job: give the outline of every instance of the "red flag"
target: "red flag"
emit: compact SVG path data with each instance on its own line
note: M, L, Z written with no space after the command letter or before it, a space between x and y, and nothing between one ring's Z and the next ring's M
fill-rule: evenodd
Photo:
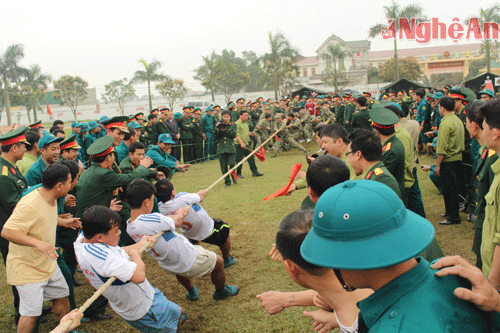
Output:
M48 99L46 102L47 113L48 115L52 115L52 113L50 109Z
M279 141L280 141L280 139L276 134L275 136L276 140Z
M265 156L259 153L260 152L255 152L254 155L262 162L266 161L265 160Z
M287 193L295 178L297 174L300 170L302 166L302 163L298 163L293 166L291 170L291 174L290 179L287 185L283 188L277 191L270 196L264 198L265 202L273 198L284 195Z
M265 156L266 151L262 145L261 145L259 149L259 153L263 156Z
M237 174L235 169L233 169L231 173L232 177L233 175L234 180L237 180L238 179Z

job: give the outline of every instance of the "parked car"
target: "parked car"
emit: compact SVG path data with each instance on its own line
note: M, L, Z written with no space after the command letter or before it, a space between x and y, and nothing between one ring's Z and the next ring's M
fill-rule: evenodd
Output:
M198 108L199 108L203 111L205 111L207 107L216 105L211 101L188 101L187 106Z

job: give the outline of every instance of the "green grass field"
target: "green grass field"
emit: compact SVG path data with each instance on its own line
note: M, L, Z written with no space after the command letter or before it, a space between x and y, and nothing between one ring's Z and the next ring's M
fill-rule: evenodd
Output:
M262 307L256 295L268 290L295 291L303 290L291 280L279 262L272 261L268 256L278 225L284 216L300 207L301 202L308 193L304 190L265 202L263 198L271 194L288 182L291 167L296 163L304 163L302 171L307 169L303 153L297 150L292 150L272 159L268 153L265 162L256 161L259 171L266 175L258 178L253 178L246 162L243 169L244 179L239 179L237 184L225 189L222 181L210 191L202 205L212 217L219 218L231 225L232 252L238 263L227 270L227 283L238 285L241 289L239 295L223 301L214 301L211 296L214 290L209 276L193 280L200 294L199 302L192 303L187 300L184 288L176 281L175 277L164 272L155 260L146 253L142 256L146 264L148 280L171 300L183 307L188 315L188 319L179 332L314 332L311 319L302 315L303 308L289 308L271 317ZM471 250L473 235L473 225L467 222L462 214L463 224L451 226L439 226L440 214L444 212L444 202L425 172L419 169L418 174L428 219L436 227L436 237L446 255L458 254L473 262L475 256ZM218 160L193 165L187 173L176 173L172 179L177 191L195 192L210 185L221 176ZM137 332L108 307L108 312L115 316L112 320L81 325L77 330L87 332ZM0 332L15 332L10 286L3 282L0 286L0 292L3 300L0 305ZM77 273L76 278L85 282L83 286L76 288L77 304L81 305L94 292L82 274ZM49 322L42 326L41 332L48 332L57 325L54 315L49 315ZM304 146L312 152L318 151L316 144L312 142ZM420 163L433 164L435 160L423 156ZM0 280L5 282L5 268L0 264ZM217 247L206 245L208 249L220 254Z

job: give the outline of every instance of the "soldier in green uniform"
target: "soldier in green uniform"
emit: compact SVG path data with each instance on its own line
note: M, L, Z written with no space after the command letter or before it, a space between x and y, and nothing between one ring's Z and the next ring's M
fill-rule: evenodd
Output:
M239 163L245 157L251 153L249 146L251 142L250 137L250 132L248 123L248 112L243 109L240 113L240 119L235 123L236 125L237 132L233 142L235 147L236 153L236 163ZM255 163L255 159L253 155L247 159L250 169L252 173L252 176L257 177L263 176L263 174L259 172ZM243 165L240 165L237 169L237 177L243 178L242 173L241 175Z
M129 132L126 126L128 117L124 116L117 116L102 122L103 126L105 126L106 130L106 136L110 136L113 140L113 147L118 147L121 145L126 133ZM113 150L114 160L112 166L112 170L117 173L120 173L119 164L118 154L114 148Z
M335 118L335 114L330 110L330 102L327 100L325 100L320 110L321 114L320 116L323 123L324 124L326 125L334 122Z
M157 122L155 124L156 128L156 132L160 135L164 133L169 133L168 130L166 123L165 125L165 120L166 120L168 116L169 110L168 108L161 108L159 112L159 118Z
M58 138L52 134L45 134L38 142L38 146L40 147L41 151L40 157L38 159L29 169L25 176L25 178L29 186L33 186L38 184L42 182L43 172L48 165L57 162L59 158L60 154L60 142L63 141L63 138Z
M81 147L78 143L75 135L71 135L68 139L65 140L60 143L60 160L67 160L76 161L77 155L78 157L78 152L81 148Z
M454 111L455 109L455 100L451 97L445 96L440 98L439 102L440 106L440 112L443 117L440 125L436 150L438 156L434 172L437 176L441 176L441 180L443 187L443 194L446 210L446 221L439 222L443 225L461 224L459 212L459 199L460 187L458 183L460 182L459 177L462 173L462 153L464 149L464 131L463 124Z
M399 122L399 117L391 111L382 107L378 106L369 111L370 116L373 122L374 133L379 137L382 143L382 161L387 169L394 177L398 183L401 195L403 194L405 189L405 152L403 143L395 136L395 124Z
M264 118L261 118L257 124L254 130L257 142L256 146L260 146L263 142L267 140L270 134L271 126L270 121L272 117L269 113L265 113L265 114ZM269 145L267 142L264 148L269 151Z
M229 169L233 168L236 164L236 150L234 142L237 132L237 125L231 122L231 116L229 111L225 110L222 113L222 121L216 123L215 139L217 143L217 153L219 157L220 168L223 175L227 173ZM238 180L233 176L225 176L225 186L228 187L231 185L231 177L235 184Z
M157 145L153 146L145 155L153 160L152 167L158 167L160 166L168 168L170 171L170 175L174 174L176 170L183 172L192 165L188 164L182 164L174 157L170 155L171 149L171 145L175 143L169 133L164 133L159 136Z
M192 128L191 128L193 139L192 139L194 151L194 159L195 163L199 163L203 162L204 158L203 154L204 152L203 144L207 136L204 134L203 127L201 123L201 111L198 107L194 111L194 118L192 118Z
M336 95L334 96L333 97L333 101L335 117L335 122L339 123L343 125L345 123L344 120L344 116L345 108L343 104L342 106L342 100L340 96Z
M309 153L304 147L296 142L290 134L286 121L282 119L282 114L276 114L275 117L276 122L275 123L275 128L271 131L274 133L278 129L280 130L277 135L279 139L276 142L273 147L273 153L270 157L276 157L279 152L280 152L282 147L286 144L288 144L294 148L301 150L309 156Z
M89 121L88 124L88 133L85 137L84 143L86 148L90 147L91 144L97 140L97 132L100 131L100 126L94 121ZM87 161L82 161L85 165Z
M362 94L366 99L366 105L365 105L368 110L371 110L373 105L375 102L372 98L372 97L371 93L367 92L363 92ZM388 99L388 95L386 93L387 97Z
M481 332L488 331L490 318L473 305L458 298L452 292L459 287L470 288L461 278L454 276L437 276L427 260L416 256L432 243L435 233L433 225L423 218L405 209L403 203L391 189L381 183L364 180L344 182L325 191L316 204L313 217L312 230L308 232L301 246L301 255L309 263L334 270L336 277L345 290L351 291L355 288L370 288L375 292L367 298L356 304L360 310L358 317L358 332ZM359 201L361 205L352 205Z
M477 256L476 266L482 270L481 251L481 246L483 226L487 204L485 197L489 191L495 175L491 167L498 159L498 155L494 149L488 149L483 139L483 117L479 112L481 102L474 102L466 106L467 116L467 129L472 139L478 140L481 145L478 156L478 161L473 180L475 189L475 201L474 240L472 250Z
M29 144L26 140L25 134L27 130L26 125L18 128L0 136L1 149L0 162L0 187L2 190L0 193L0 232L6 222L12 213L23 192L28 186L27 182L17 167L16 162L22 160L26 150L26 145ZM0 236L0 250L5 264L7 260L9 242ZM14 297L14 305L17 321L19 318L18 310L19 306L19 297L16 289L13 285L12 290Z
M179 121L180 137L181 142L182 146L183 156L184 163L190 163L194 159L193 154L193 147L192 142L193 138L192 131L193 125L189 113L190 107L183 107L183 114L184 112L183 118Z
M352 122L351 124L354 129L361 129L372 130L372 124L369 112L367 106L367 99L365 96L361 96L357 98L357 102L359 106L359 110L353 114L352 118Z
M215 159L213 146L214 144L215 120L214 122L213 112L214 112L212 107L208 107L205 115L201 119L201 123L203 131L205 135L206 139L204 147L204 156L207 161Z
M382 145L380 140L374 132L362 129L352 132L349 136L350 144L345 155L347 155L349 164L352 166L354 172L358 179L366 179L380 182L388 186L402 199L403 197L398 183L392 174L386 168L382 159Z
M156 123L158 120L158 114L156 113L152 113L148 115L148 121L145 126L144 128L145 132L144 137L144 143L147 148L150 144L154 144L157 140L158 135L156 127Z
M16 165L24 176L32 165L36 162L38 158L40 153L40 149L39 149L37 144L40 137L37 132L33 132L28 130L25 135L27 143L26 145L27 149L26 153L24 155L22 160L17 161Z
M471 102L475 100L475 94L473 97L469 97L464 93L454 89L449 89L449 96L455 99L455 111L458 117L461 121L464 127L464 149L462 153L462 173L459 174L460 180L460 207L460 211L465 211L468 213L472 213L473 209L474 195L474 189L472 183L472 176L473 172L472 168L471 149L471 145L472 141L469 133L466 129L466 122L467 116L464 105L468 102Z
M353 128L351 123L352 121L352 117L354 113L355 109L354 105L351 102L351 97L353 97L349 94L345 93L342 96L344 104L344 123L348 133L352 132Z

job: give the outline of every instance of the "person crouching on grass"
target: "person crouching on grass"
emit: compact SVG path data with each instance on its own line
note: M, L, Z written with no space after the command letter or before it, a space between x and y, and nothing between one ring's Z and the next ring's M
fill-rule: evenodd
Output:
M146 242L151 241L150 248L157 242L154 236L143 236L136 244L125 247L118 247L121 232L119 228L121 221L119 214L106 207L96 205L87 209L82 216L83 234L80 234L74 244L77 258L80 268L92 286L97 290L111 277L115 276L117 278L106 291L105 295L114 311L133 327L142 332L176 332L178 328L187 318L181 307L167 299L162 292L152 286L146 278L146 268L139 250Z
M225 284L226 280L224 268L224 260L213 252L209 251L198 245L191 244L187 238L175 232L182 224L189 211L187 207L179 209L177 213L168 217L158 213L151 213L154 203L155 188L151 183L144 180L134 180L127 186L127 200L131 207L131 217L127 222L127 232L133 240L138 241L144 235L154 235L163 232L154 247L147 251L159 262L161 268L168 272L176 275L177 280L189 291L186 295L189 300L195 301L199 298L197 289L192 283L191 278L203 276L209 274L216 289L213 295L214 299L218 300L237 295L239 291L239 286L229 286ZM182 220L175 217L182 211Z

